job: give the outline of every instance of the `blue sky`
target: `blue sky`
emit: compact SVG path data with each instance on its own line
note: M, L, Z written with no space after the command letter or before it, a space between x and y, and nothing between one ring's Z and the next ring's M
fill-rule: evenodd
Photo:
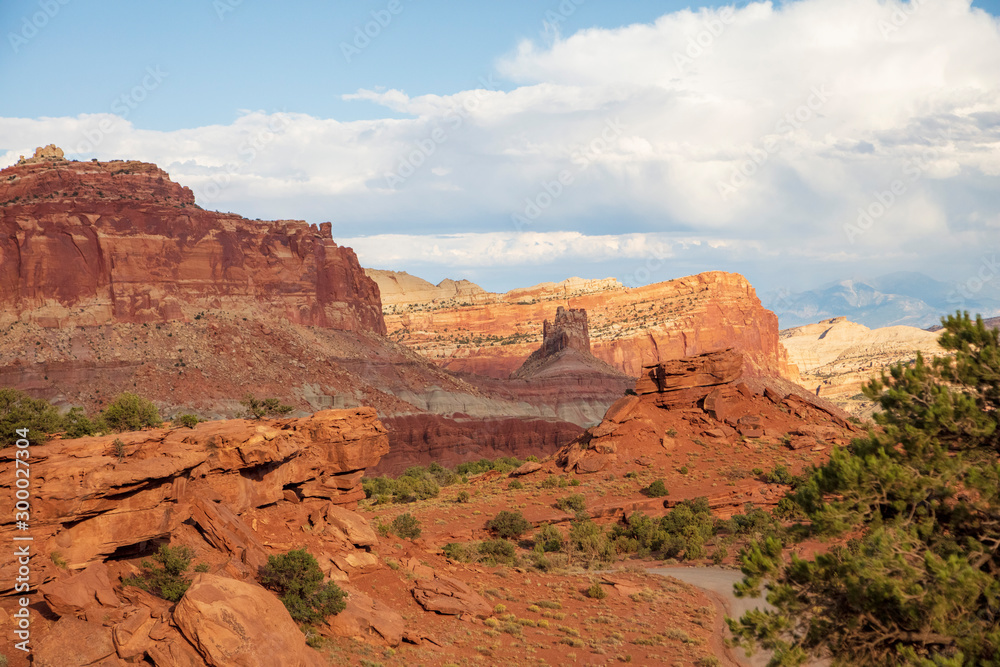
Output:
M810 288L826 281L913 269L947 280L963 280L995 246L1000 224L1000 2L835 0L739 4L577 0L449 3L431 0L278 3L253 0L154 2L38 0L0 3L4 42L0 47L0 167L42 144L56 142L73 158L131 158L155 162L194 190L202 206L268 219L332 220L336 239L355 247L365 265L406 270L432 280L466 277L497 291L565 277L616 277L631 285L712 269L740 271L761 290Z

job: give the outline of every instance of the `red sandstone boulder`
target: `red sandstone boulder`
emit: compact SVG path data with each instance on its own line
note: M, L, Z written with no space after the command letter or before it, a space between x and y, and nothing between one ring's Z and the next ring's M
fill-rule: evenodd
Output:
M102 665L124 665L117 657L111 629L99 623L86 622L70 616L64 616L51 627L48 632L33 648L33 667L58 667Z
M209 574L198 574L174 610L173 618L176 625L202 656L207 664L217 667L320 667L327 664L320 654L306 645L305 637L277 597L258 585Z
M413 597L425 610L447 615L470 616L485 618L492 612L492 608L485 599L459 580L436 573L433 579L418 579L415 583L412 590Z
M383 603L373 599L355 587L345 584L341 587L348 593L345 610L334 616L328 617L325 624L321 630L321 634L367 640L378 638L390 646L397 646L401 643L405 628L405 623L401 615Z
M114 591L107 567L102 561L92 564L78 574L64 575L39 587L48 607L56 614L60 616L74 615L81 616L87 608L94 606L117 608L121 603Z

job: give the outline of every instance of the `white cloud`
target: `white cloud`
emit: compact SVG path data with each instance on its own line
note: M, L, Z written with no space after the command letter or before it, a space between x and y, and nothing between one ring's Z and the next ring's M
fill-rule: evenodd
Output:
M923 0L916 4L874 0L804 0L668 14L651 24L588 30L539 43L526 41L497 62L498 75L519 85L506 92L487 78L479 88L450 95L410 95L400 90L361 90L347 98L373 102L410 118L341 122L298 114L246 113L230 124L161 132L142 130L108 113L67 118L0 119L0 145L10 146L1 163L53 141L81 157L144 159L159 164L195 191L203 205L257 217L298 217L313 221L332 220L339 238L346 237L377 265L425 255L455 266L478 261L515 266L558 257L601 260L633 255L652 238L682 253L681 238L716 242L718 251L771 264L775 255L804 256L832 262L869 261L892 244L906 257L932 264L943 255L993 243L1000 153L1000 24L965 0ZM844 230L877 193L901 178L907 192L852 244Z

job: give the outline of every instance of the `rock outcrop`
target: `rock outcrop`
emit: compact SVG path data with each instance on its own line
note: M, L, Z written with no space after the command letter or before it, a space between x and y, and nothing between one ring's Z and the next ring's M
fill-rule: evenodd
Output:
M278 663L292 667L320 667L328 663L318 652L306 645L305 637L278 598L258 585L209 574L198 574L172 614L174 622L184 635L212 667L271 667Z
M271 554L306 547L330 579L343 583L351 602L337 621L317 629L329 637L344 636L346 627L367 628L381 636L380 643L399 644L406 626L399 613L350 584L350 578L382 564L369 550L378 546L378 536L365 519L350 509L363 494L360 483L363 472L388 451L386 433L371 408L323 412L301 419L207 422L192 428L164 429L63 441L32 447L31 560L32 607L34 664L54 666L149 664L165 667L288 665L317 666L327 662L312 648L278 597L255 582ZM189 547L200 562L189 588L175 605L127 582L141 557L152 552L157 544ZM0 474L0 486L14 486L13 451L0 450L7 463ZM12 550L0 558L0 574L14 582ZM11 541L17 526L0 524L2 538ZM5 609L15 597L0 598L0 623L7 618ZM43 622L39 612L59 621Z
M791 450L846 444L856 430L846 419L847 414L803 391L788 393L786 384L777 379L746 377L743 372L745 363L740 353L730 349L646 366L637 383L634 396L624 396L610 407L599 425L588 430L557 453L556 460L567 472L592 473L609 469L621 462L640 461L644 466L671 454L681 438L691 441L707 439L715 443L715 448L731 447L739 443L752 448L759 447L753 440L762 438L779 439Z
M907 326L895 326L872 329L850 321L843 316L781 331L780 336L792 362L796 364L801 374L801 384L819 396L826 398L856 416L868 416L875 407L861 395L861 389L869 380L896 363L912 361L919 351L927 359L946 353L937 343L939 334Z
M747 280L736 273L710 272L635 288L626 288L615 280L587 281L574 278L559 284L547 283L502 294L485 293L462 298L464 302L401 300L384 308L389 335L447 369L502 378L515 371L543 339L542 323L554 306L588 311L592 354L632 378L639 375L644 365L733 347L742 353L747 375L782 377L794 381L798 373L778 339L777 316L763 307Z
M248 317L265 311L296 323L345 330L385 333L377 285L364 274L353 251L333 243L330 223L317 226L295 221L259 222L233 215L206 211L196 205L192 191L175 183L155 165L135 161L75 162L52 158L52 151L0 171L0 326L23 320L49 327L185 320L206 309L222 309Z
M106 436L63 441L59 440L33 449L32 473L35 479L32 528L34 545L40 553L56 553L73 569L83 568L129 546L171 535L186 521L198 526L211 544L230 552L252 569L254 543L238 530L239 522L226 518L291 497L312 498L350 506L364 496L359 473L375 465L388 450L388 438L373 409L361 409L319 412L308 418L259 422L251 421L205 422L193 428L162 429L122 434L116 438ZM13 447L0 452L5 467L0 474L0 486L14 487ZM0 574L6 578L5 591L13 585L16 566L12 551L0 556ZM13 523L0 524L0 537L9 541L16 531ZM39 574L55 574L50 562Z

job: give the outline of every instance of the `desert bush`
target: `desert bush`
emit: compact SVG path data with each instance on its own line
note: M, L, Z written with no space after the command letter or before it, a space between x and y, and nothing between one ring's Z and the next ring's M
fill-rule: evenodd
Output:
M470 500L470 495L468 491L462 490L457 494L456 499L456 503L468 503Z
M536 547L541 547L542 552L557 552L562 550L565 541L561 532L558 528L550 524L544 524L535 535L534 539Z
M173 421L181 426L193 429L201 420L194 414L184 413L186 414L181 414L175 417Z
M515 565L517 561L515 545L505 539L499 538L484 541L479 544L478 550L481 562L488 565Z
M266 416L275 417L285 416L293 411L294 407L290 405L282 404L278 398L272 398L258 399L252 394L248 393L244 397L241 403L245 410L244 416L249 419L260 419Z
M556 507L564 511L568 512L572 510L573 512L581 511L586 509L586 497L582 494L573 494L559 499L556 503Z
M92 436L108 430L107 425L101 417L93 419L87 416L82 408L73 406L63 418L62 429L64 433L63 437L69 439Z
M640 490L643 494L649 497L661 497L669 495L669 491L662 480L655 480L646 487Z
M522 482L518 480L512 480L508 485L508 490L518 490L523 489L524 486Z
M501 538L508 539L512 538L517 539L531 528L530 523L525 519L520 511L514 512L503 510L495 518L488 522L486 526L489 531Z
M126 455L125 443L119 438L115 438L112 443L112 448L113 452L117 459L119 463L123 462Z
M588 517L580 517L572 522L569 534L569 542L585 561L589 565L598 560L608 562L614 559L615 552L613 544L608 540L603 530Z
M540 484L540 488L548 489L549 488L556 488L559 484L559 478L553 475L548 475Z
M39 444L47 440L50 434L59 431L63 422L57 409L46 401L32 398L24 392L10 388L0 388L0 447L12 446L21 436L16 433L16 429L28 429L28 439L31 444Z
M600 600L607 598L607 592L601 584L597 582L588 587L585 593L587 597Z
M345 609L347 594L333 582L323 583L323 574L315 558L304 549L290 551L284 555L269 556L267 564L261 570L259 579L261 584L277 593L294 620L299 623L319 623L328 616L339 613Z
M450 559L463 562L468 562L474 559L474 552L472 554L467 546L460 543L451 542L444 545L442 549L445 556Z
M390 525L390 530L398 536L405 539L417 539L421 534L420 522L409 513L403 513L394 518Z
M105 407L101 415L104 421L110 429L117 432L134 431L149 427L159 427L162 423L158 410L149 400L129 392L123 392L112 403Z
M771 484L793 485L795 481L795 477L791 472L788 467L777 463L771 470L763 474L761 478L764 482Z
M494 460L483 458L474 462L468 462L462 463L455 467L455 472L459 475L475 475L495 470L506 473L511 471L522 465L523 461L514 457L501 457Z
M194 556L193 550L185 546L171 547L162 544L151 560L144 560L140 562L141 574L122 579L122 586L136 586L171 602L178 602L190 585L191 581L185 574Z

